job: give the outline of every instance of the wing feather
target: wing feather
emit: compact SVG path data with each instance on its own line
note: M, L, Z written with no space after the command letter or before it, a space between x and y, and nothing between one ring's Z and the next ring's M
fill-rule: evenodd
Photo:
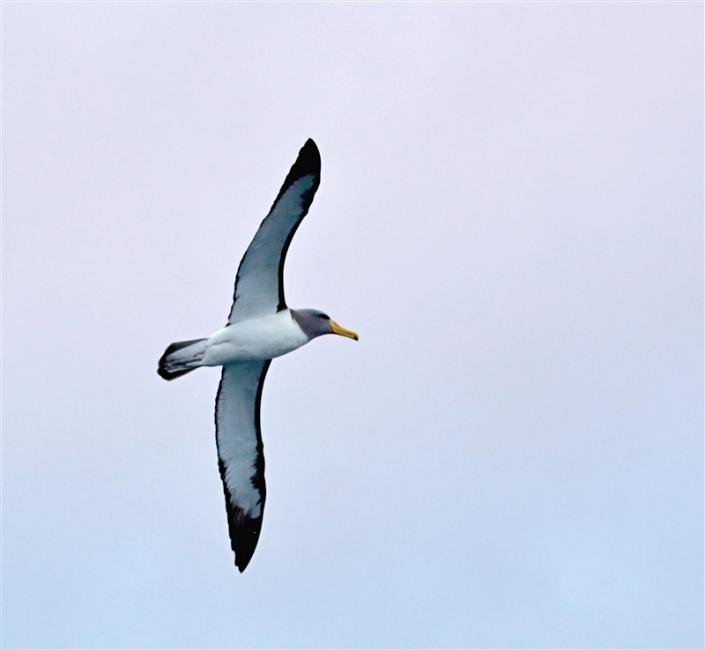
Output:
M314 141L309 138L300 151L298 157L288 174L268 214L262 222L240 263L236 277L232 306L228 319L229 323L275 312L286 308L283 284L283 272L286 255L293 236L308 211L320 182L320 154Z
M216 399L215 419L219 469L223 485L231 546L235 556L235 564L241 573L246 568L255 550L260 534L266 496L263 448L260 425L260 403L265 377L270 364L268 360L234 364L224 366Z

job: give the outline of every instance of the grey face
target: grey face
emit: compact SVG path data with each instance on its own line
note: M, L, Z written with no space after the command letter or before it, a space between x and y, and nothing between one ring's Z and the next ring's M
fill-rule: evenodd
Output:
M329 334L333 333L330 317L325 313L315 309L291 309L290 311L294 319L298 324L304 333L311 339L324 334Z

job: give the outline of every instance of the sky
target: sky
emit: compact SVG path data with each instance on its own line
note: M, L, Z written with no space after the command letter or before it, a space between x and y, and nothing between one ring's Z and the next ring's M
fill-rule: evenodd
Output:
M24 3L2 5L2 648L695 648L703 645L703 5L699 3L127 3ZM315 138L322 155L321 188L290 249L285 275L288 305L321 309L361 335L359 343L328 336L272 363L261 403L268 497L262 535L252 562L242 576L233 568L214 441L213 408L219 370L205 368L169 384L156 375L156 361L169 342L209 335L225 323L238 261L307 137Z

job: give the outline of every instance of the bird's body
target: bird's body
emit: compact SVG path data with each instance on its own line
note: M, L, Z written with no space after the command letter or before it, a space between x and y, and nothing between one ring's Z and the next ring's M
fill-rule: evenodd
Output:
M318 309L289 309L284 301L283 278L284 261L291 239L308 210L320 181L320 156L314 141L307 140L267 216L262 223L241 261L236 278L233 303L226 326L206 338L178 342L170 345L159 360L158 374L169 381L204 366L222 366L223 370L216 400L216 436L220 474L223 482L231 543L238 569L243 571L252 557L260 534L266 491L264 479L264 461L259 414L262 389L270 360L299 348L320 335L337 334L357 340L357 334L340 326Z
M288 308L275 313L235 323L219 330L208 339L208 345L205 356L205 365L222 365L232 362L251 360L264 360L276 358L294 350L309 342L309 338L302 330Z
M181 368L185 363L190 368L206 366L221 366L238 362L270 360L299 348L310 340L293 317L292 310L286 309L281 311L233 323L218 330L208 337L182 349L179 354L171 355L171 364ZM170 369L170 362L165 361L166 369Z

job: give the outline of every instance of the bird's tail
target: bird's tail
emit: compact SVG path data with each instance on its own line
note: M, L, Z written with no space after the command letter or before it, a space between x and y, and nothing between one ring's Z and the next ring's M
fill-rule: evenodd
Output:
M159 360L157 373L166 380L172 380L185 374L200 366L206 347L205 343L207 338L175 342L169 345Z

